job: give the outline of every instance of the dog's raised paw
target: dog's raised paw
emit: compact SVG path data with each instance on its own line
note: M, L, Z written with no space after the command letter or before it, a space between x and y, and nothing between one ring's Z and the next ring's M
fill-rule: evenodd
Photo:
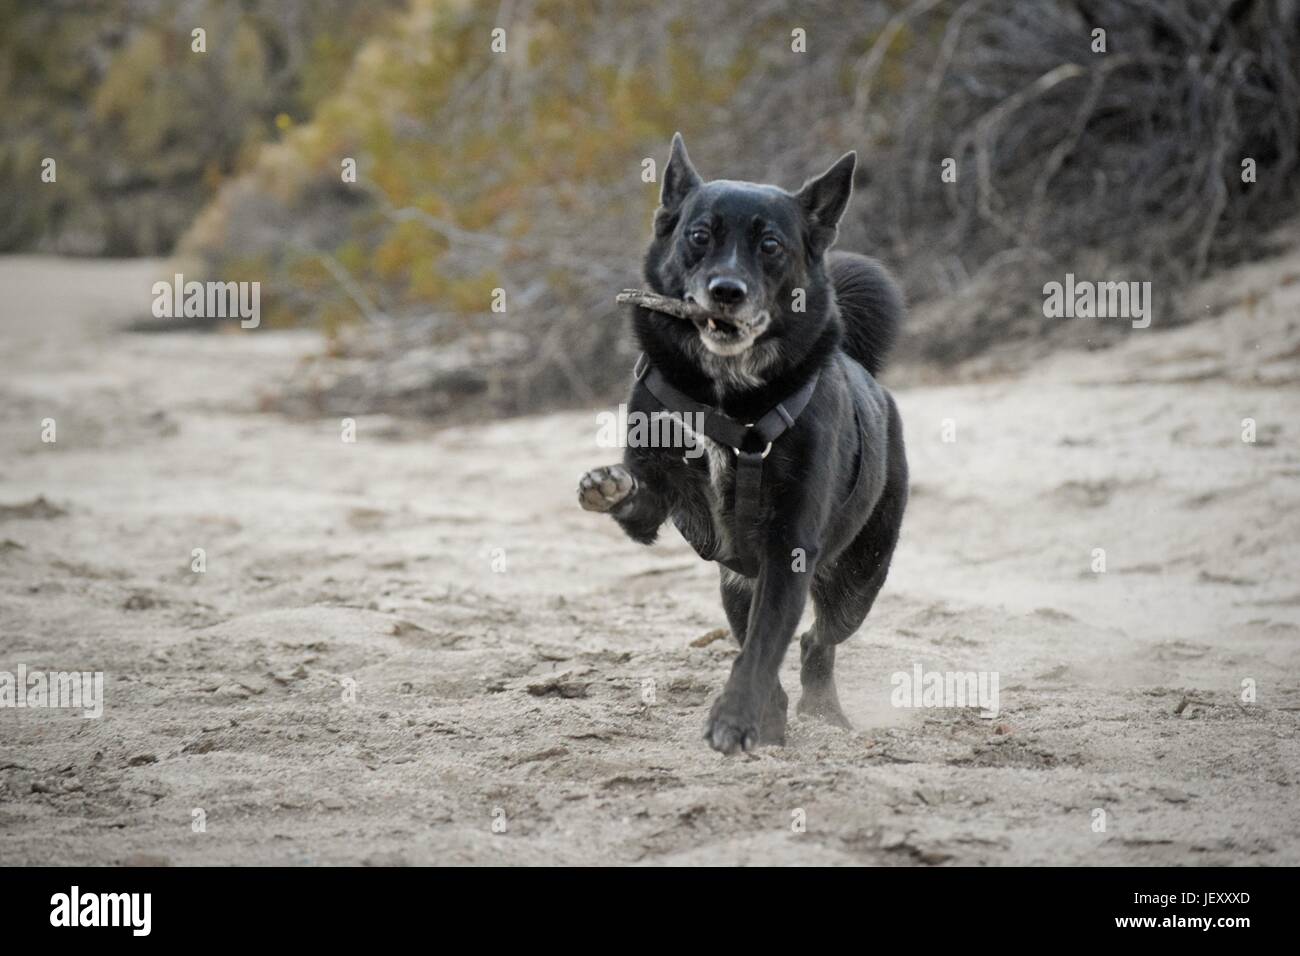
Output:
M583 509L595 512L608 512L631 497L636 487L635 479L628 470L621 465L615 464L590 470L580 478L578 492L579 503Z

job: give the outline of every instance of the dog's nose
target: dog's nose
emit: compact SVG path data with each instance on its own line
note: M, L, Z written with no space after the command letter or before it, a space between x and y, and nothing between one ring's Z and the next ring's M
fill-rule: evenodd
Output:
M736 305L744 300L747 294L747 288L744 282L736 278L728 277L715 277L708 283L708 290L712 298L721 305L728 306Z

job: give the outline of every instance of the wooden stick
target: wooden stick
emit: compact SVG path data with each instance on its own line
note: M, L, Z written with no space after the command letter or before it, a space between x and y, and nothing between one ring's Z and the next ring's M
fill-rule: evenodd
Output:
M623 304L632 304L681 319L702 323L710 320L735 328L736 323L725 317L708 311L695 303L665 296L645 290L625 289L616 296L616 302Z

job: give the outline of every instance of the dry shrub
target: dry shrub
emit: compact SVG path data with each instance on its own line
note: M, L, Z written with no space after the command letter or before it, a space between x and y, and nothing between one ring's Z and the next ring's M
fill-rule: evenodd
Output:
M702 174L797 185L848 148L858 148L862 162L841 244L883 257L899 274L913 303L944 302L919 312L904 336L904 355L947 363L1011 341L1054 340L1064 329L1041 318L1042 284L1071 270L1082 278L1152 280L1162 325L1178 316L1178 290L1215 267L1261 252L1271 225L1296 211L1300 133L1300 27L1295 0L1036 0L1017 2L920 0L904 5L749 2L631 4L609 0L576 6L544 0L519 7L414 0L406 21L362 51L341 93L251 176L227 189L190 244L216 271L255 263L286 314L338 326L341 315L364 319L335 343L350 364L311 397L324 411L411 410L429 414L508 414L605 399L624 388L633 348L612 295L636 280L658 186L639 179L644 157L663 162L672 130L682 129ZM356 156L363 176L356 190L337 184L337 155ZM511 37L507 56L489 55L486 36L501 24ZM489 311L490 290L507 288L508 312ZM807 30L808 53L791 51L793 29ZM957 182L940 180L943 159L956 160ZM1242 182L1243 159L1257 164L1257 183ZM1106 52L1092 51L1095 29L1105 30Z

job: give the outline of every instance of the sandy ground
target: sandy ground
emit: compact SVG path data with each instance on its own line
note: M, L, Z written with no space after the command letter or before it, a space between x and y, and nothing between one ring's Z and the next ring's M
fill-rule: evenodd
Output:
M617 455L597 447L594 410L438 432L416 422L360 417L355 443L343 443L338 420L299 421L260 410L317 341L310 333L123 335L122 322L145 314L162 264L0 259L0 670L104 670L107 684L103 719L57 710L0 709L0 862L7 864L505 863L812 864L1300 864L1300 847L1300 255L1226 276L1204 291L1206 319L1180 331L1135 333L1114 350L1061 353L1026 376L900 391L915 484L895 567L870 620L840 652L839 687L854 733L792 719L788 745L729 760L709 750L699 735L733 654L716 594L716 573L673 534L646 550L573 501L577 475ZM923 668L998 672L1002 713L990 721L969 710L891 707L891 673ZM57 443L40 442L42 418L57 420ZM1257 420L1257 442L1240 440L1244 417ZM789 660L782 678L795 698L797 660ZM192 548L206 550L206 572L191 571ZM1093 548L1106 549L1106 573L1093 573ZM942 442L943 419L953 419L957 441ZM1240 700L1248 678L1258 699Z

